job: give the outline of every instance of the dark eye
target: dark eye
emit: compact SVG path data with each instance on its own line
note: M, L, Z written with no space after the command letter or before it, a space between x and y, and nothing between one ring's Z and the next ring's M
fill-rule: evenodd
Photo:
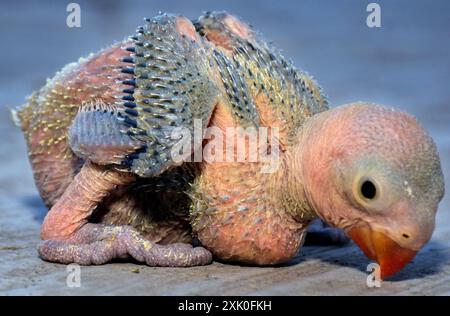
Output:
M370 200L374 199L377 193L376 187L375 187L374 183L369 180L367 180L363 182L361 186L361 193L363 197Z

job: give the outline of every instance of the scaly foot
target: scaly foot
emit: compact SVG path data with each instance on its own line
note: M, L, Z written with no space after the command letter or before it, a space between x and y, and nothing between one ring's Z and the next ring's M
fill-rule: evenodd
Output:
M83 265L97 265L106 263L114 259L123 259L131 257L140 262L143 262L150 266L182 267L204 265L211 263L212 259L212 255L209 251L202 247L193 247L189 244L178 243L166 245L159 245L146 239L136 230L129 226L113 226L88 223L83 226L66 241L49 240L45 241L39 246L38 251L40 257L47 261L62 263L66 264L71 263L75 263Z

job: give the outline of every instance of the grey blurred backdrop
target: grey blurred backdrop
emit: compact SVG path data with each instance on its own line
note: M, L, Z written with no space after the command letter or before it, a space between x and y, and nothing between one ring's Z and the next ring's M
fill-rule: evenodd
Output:
M366 100L394 105L407 109L420 116L424 115L438 121L449 121L450 113L438 112L448 110L450 67L450 1L441 0L425 1L378 1L382 10L382 28L370 28L366 26L366 5L372 1L351 0L271 1L240 0L222 1L176 1L172 0L122 1L112 0L90 1L29 1L16 0L0 2L0 37L1 41L0 60L0 105L14 105L22 103L25 96L44 84L46 78L51 76L67 63L105 47L133 33L137 27L143 23L143 17L153 17L159 10L182 14L190 18L197 18L204 10L224 10L236 14L256 27L299 67L311 73L320 83L329 97L332 105L359 100ZM82 28L67 28L66 23L66 7L69 2L80 3Z

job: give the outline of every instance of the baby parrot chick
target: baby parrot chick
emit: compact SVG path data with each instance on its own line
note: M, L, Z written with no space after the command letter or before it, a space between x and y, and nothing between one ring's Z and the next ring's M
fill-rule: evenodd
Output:
M321 89L308 74L297 69L248 24L224 12L208 12L193 22L182 16L164 14L148 20L131 38L67 66L17 110L16 116L25 136L36 183L42 197L50 209L43 223L41 235L43 241L38 250L41 259L60 263L102 264L117 258L129 258L155 266L191 266L209 264L214 256L221 260L256 265L274 265L289 261L299 252L310 222L320 219L330 226L344 230L367 256L380 264L382 277L386 278L403 268L428 241L433 232L438 204L444 193L443 176L435 143L414 117L398 110L370 103L354 103L329 109ZM257 135L256 152L277 154L275 167L267 169L267 160L252 158L248 151L240 156L237 144L244 142L244 149L249 150L251 134L235 133L239 129L265 129L276 145ZM197 152L209 151L228 159L195 159ZM188 136L187 150L174 160L174 153L180 152L180 135ZM217 135L235 142L218 147ZM200 142L196 141L196 123L200 129ZM191 246L196 238L202 246ZM213 139L207 129L216 131Z

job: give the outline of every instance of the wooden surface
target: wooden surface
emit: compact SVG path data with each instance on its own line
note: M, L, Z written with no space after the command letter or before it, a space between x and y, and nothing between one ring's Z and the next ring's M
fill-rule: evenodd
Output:
M193 19L203 10L224 8L245 18L259 29L301 67L313 74L328 94L332 105L361 100L371 101L396 106L417 116L436 141L441 155L446 183L450 183L450 74L450 41L449 2L380 1L382 8L382 29L367 29L365 6L356 1L259 2L255 11L255 1L232 1L225 4L202 2L155 1L151 4L145 1L121 3L111 0L106 7L100 0L96 5L82 1L82 29L65 28L65 5L44 2L14 1L0 3L0 34L3 43L0 52L0 237L0 295L24 295L51 294L60 295L103 294L222 295L257 294L290 295L400 295L405 294L450 295L450 199L447 193L440 206L435 233L431 241L405 269L390 281L383 282L380 288L372 289L366 286L366 267L369 262L353 244L343 247L305 247L290 265L272 268L246 267L216 263L209 266L185 269L155 268L129 263L115 263L102 266L81 268L81 288L68 288L66 266L42 262L36 255L40 224L46 211L34 186L22 136L9 119L6 107L20 104L27 95L44 84L45 80L66 63L132 33L143 17L155 15L159 9L182 13Z

